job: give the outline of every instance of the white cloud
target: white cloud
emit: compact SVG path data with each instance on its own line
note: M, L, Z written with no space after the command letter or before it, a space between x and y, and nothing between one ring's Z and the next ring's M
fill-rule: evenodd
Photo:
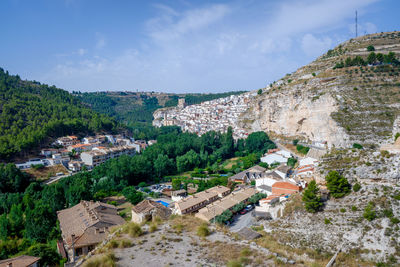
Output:
M153 5L156 15L145 22L144 34L146 38L138 39L138 43L126 45L126 49L105 53L113 48L107 45L105 34L97 33L93 46L98 57L94 57L85 49L79 50L77 55L59 59L59 64L46 75L45 80L71 90L124 90L135 89L180 92L195 92L235 90L242 89L250 90L259 88L319 56L340 41L347 38L349 34L348 24L354 15L355 8L364 9L376 0L332 1L303 0L297 2L291 0L274 3L238 2L232 4L212 4L194 8L189 5L179 9L160 4ZM362 26L369 30L374 30L374 25L366 23Z
M180 14L174 12L167 8L167 12L160 16L152 19L148 22L149 35L157 41L166 41L176 39L189 32L196 31L210 25L223 18L230 10L227 5L218 4L207 7L189 10ZM166 9L165 5L163 8Z
M308 56L317 57L321 55L327 51L332 45L332 39L328 37L324 37L319 39L312 35L313 34L307 33L309 34L304 35L301 42L301 46L303 50Z

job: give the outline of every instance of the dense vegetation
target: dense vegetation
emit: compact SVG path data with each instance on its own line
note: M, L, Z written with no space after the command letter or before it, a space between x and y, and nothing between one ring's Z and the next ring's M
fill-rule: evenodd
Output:
M34 148L47 141L47 137L56 137L73 133L90 133L102 131L111 131L116 128L117 123L113 120L104 115L100 115L87 108L83 107L76 98L71 95L66 91L36 82L22 81L18 75L11 75L0 68L0 105L1 109L0 118L0 159L5 160L21 152L25 152L30 149Z
M334 66L334 70L335 69L354 66L365 66L368 64L388 64L399 65L400 63L396 56L394 52L389 52L388 54L384 54L380 53L370 52L366 60L364 60L361 56L357 56L353 58L349 57L346 58L344 62L342 61L341 61Z
M14 255L19 252L27 253L40 244L48 246L51 252L55 249L54 243L60 236L59 230L56 223L56 211L75 205L82 200L97 200L120 192L124 195L133 203L139 202L144 196L133 187L140 184L157 182L167 175L173 175L196 168L208 168L215 163L239 154L246 155L249 151L256 152L275 147L266 134L256 132L249 136L247 140L241 140L234 142L231 128L226 133L208 132L200 137L190 133L182 133L178 126L156 128L157 134L157 143L149 147L140 154L133 156L123 156L112 159L88 172L84 172L62 179L58 183L49 186L30 181L25 175L12 164L0 165L0 241L0 259ZM217 184L226 184L227 178L218 176L206 182L199 182L199 191L203 190Z

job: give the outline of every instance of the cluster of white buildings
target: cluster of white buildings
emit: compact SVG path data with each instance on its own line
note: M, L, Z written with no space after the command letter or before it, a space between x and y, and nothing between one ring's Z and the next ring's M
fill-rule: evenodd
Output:
M246 138L248 134L245 130L237 126L239 116L249 108L250 101L255 94L250 92L239 95L232 95L228 97L213 100L194 105L186 106L181 101L179 106L175 108L165 109L159 109L153 114L154 118L153 125L157 127L175 125L180 126L183 130L201 135L209 131L225 132L229 126L233 127L234 138Z
M73 172L80 171L83 166L85 166L90 169L108 160L109 159L118 157L122 155L134 155L147 147L148 145L157 142L154 140L147 142L144 140L136 140L120 135L97 135L95 136L90 136L80 139L76 136L66 136L58 138L53 144L54 146L60 148L47 148L41 150L41 156L45 158L32 159L24 163L16 164L17 167L21 169L27 169L34 165L42 164L43 166L63 165Z

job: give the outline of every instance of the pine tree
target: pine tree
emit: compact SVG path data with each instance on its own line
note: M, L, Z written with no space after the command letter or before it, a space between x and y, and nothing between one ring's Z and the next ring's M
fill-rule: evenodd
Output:
M351 192L351 187L347 179L336 171L330 171L326 177L327 185L328 190L329 190L331 196L335 198L340 198L346 195Z
M320 196L319 195L319 189L315 181L316 180L312 180L308 186L303 193L302 199L305 205L306 210L309 212L314 213L322 209L323 204Z

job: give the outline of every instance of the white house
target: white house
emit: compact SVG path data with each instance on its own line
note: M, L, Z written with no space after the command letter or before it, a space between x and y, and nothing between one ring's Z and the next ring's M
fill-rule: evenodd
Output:
M269 154L263 157L261 157L260 161L268 164L269 165L273 164L274 163L287 163L288 158L285 157L281 155L274 153L273 154Z
M300 168L301 166L310 165L317 165L319 161L317 159L309 157L305 157L307 158L300 159L299 164Z

